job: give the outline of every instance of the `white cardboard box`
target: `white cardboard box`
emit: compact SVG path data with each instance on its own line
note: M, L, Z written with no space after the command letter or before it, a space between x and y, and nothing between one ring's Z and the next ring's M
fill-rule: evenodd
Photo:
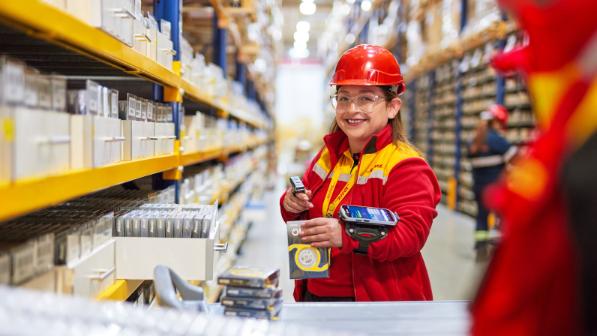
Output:
M70 130L70 116L65 113L43 111L20 107L12 109L14 122L14 134L15 140L12 147L13 167L13 179L20 179L32 177L38 177L68 171L70 167L70 145L71 141Z
M123 154L124 160L134 160L153 156L155 152L155 136L154 123L150 122L130 120L125 120L123 123L123 133L125 138Z
M156 265L164 265L169 267L186 280L213 280L215 262L214 239L192 238L152 238L130 237L116 237L116 278L121 279L129 279L136 280L153 279L153 271Z
M112 284L116 280L115 271L115 241L110 239L107 243L95 249L92 253L73 263L68 265L68 269L72 272L73 290L73 294L86 297L95 297Z
M172 70L173 55L176 53L173 49L173 44L171 40L169 35L158 32L157 35L157 62L165 67L170 70Z
M120 119L94 116L93 145L93 161L94 167L98 167L118 162L122 160L123 145L125 141L122 128L122 123Z
M122 125L120 119L96 116L84 115L71 115L71 135L72 139L71 152L71 169L77 169L99 167L119 162L122 158L123 144L125 139L122 133Z
M102 8L102 0L66 0L66 10L71 14L92 26L97 27L102 27L102 17L105 16L110 7L108 6L103 6L106 8Z
M174 142L176 138L175 133L175 127L174 123L155 123L155 156L174 154Z

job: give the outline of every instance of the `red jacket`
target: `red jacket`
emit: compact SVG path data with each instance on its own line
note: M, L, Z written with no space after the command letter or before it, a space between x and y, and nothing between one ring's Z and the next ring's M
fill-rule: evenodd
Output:
M370 245L368 255L363 255L352 253L359 244L343 231L343 248L332 248L331 279L336 274L351 274L355 300L363 301L432 300L432 294L427 272L422 256L420 252L428 236L433 219L437 214L435 208L441 197L441 193L436 177L430 167L410 145L402 143L398 145L392 143L392 126L388 125L371 139L363 152L358 166L355 170L358 175L358 181L340 204L349 204L388 208L396 212L401 217L396 227L390 230L388 237ZM322 217L322 201L327 191L330 181L331 172L339 163L338 169L345 169L349 172L353 162L350 152L347 138L343 132L338 131L324 137L325 147L316 155L303 177L304 185L313 192L312 200L314 207L308 211L298 215L285 211L282 205L285 194L280 199L282 216L284 221ZM305 281L296 281L294 296L297 301L301 302ZM346 183L341 178L331 198L335 198ZM349 261L334 264L334 260L344 258ZM336 269L339 267L352 269Z

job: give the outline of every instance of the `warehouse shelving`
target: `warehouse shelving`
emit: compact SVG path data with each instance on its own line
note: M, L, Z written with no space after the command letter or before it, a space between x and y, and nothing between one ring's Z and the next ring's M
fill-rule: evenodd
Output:
M224 152L224 148L216 148L208 150L181 154L180 159L180 164L183 166L191 165L211 160L221 157Z
M102 189L127 182L138 178L176 168L178 164L178 157L173 155L130 161L126 161L104 167L68 172L63 174L28 180L18 181L5 187L0 188L0 201L3 205L0 210L0 220L4 220L52 205Z
M2 1L0 5L0 18L7 23L15 25L34 37L54 43L83 54L92 57L119 69L126 73L147 78L155 82L171 87L179 87L180 79L178 75L149 58L139 53L107 33L84 22L61 10L41 1Z
M436 173L443 195L449 206L474 217L477 211L473 189L472 173L470 163L466 158L467 147L479 119L479 113L494 103L503 103L510 111L509 128L505 136L513 145L526 145L532 138L535 123L528 94L520 78L516 77L505 78L498 76L489 64L489 58L498 49L510 49L523 41L513 22L505 20L493 22L486 27L474 33L462 34L464 28L467 24L466 1L462 1L461 36L458 40L438 48L432 48L420 58L419 62L407 70L405 75L408 90L403 107L403 114L409 138L424 154ZM441 74L450 72L450 79ZM431 5L432 1L423 4ZM429 131L432 135L429 142Z
M97 60L119 70L124 74L143 77L170 88L172 92L182 91L191 99L222 111L226 111L232 116L256 128L264 128L265 124L261 121L249 118L235 111L231 111L214 97L208 95L196 86L184 80L171 69L166 68L155 61L141 54L109 34L80 20L66 12L40 1L30 1L18 2L10 1L0 3L0 19L8 24L14 25L32 37L52 43ZM176 96L167 98L175 100ZM56 22L60 22L59 26Z
M208 93L199 86L182 78L179 61L174 60L173 69L168 69L150 58L139 53L113 36L98 28L94 27L64 11L41 1L11 2L0 3L0 25L11 35L43 46L44 50L59 56L83 61L81 67L76 62L66 68L52 65L48 70L84 78L96 77L101 74L105 80L132 80L146 91L142 94L146 99L152 83L163 89L163 95L153 90L153 100L172 103L174 107L174 123L181 124L177 113L183 104L198 104L202 111L216 115L223 119L233 118L263 133L271 132L267 114L271 115L271 111L260 111L262 114L248 113L242 109L228 96L217 96ZM33 179L19 180L0 186L0 221L13 218L106 188L155 174L163 180L173 180L174 185L180 183L182 167L195 165L218 159L224 161L238 153L243 153L269 143L272 139L250 138L246 143L185 153L176 140L174 154L124 162L90 169L67 171L59 174ZM141 281L120 279L97 295L97 299L124 301L140 287ZM226 203L244 181L240 180L227 187L222 187L215 194L211 202ZM242 84L251 87L245 91L249 99L257 101L261 110L271 106L271 102L259 102L258 93L263 99L263 93L256 91L254 81L244 80ZM155 18L164 18L173 22L173 27L177 27L170 15L161 9L154 8ZM36 60L36 50L26 50L27 61ZM11 54L17 59L23 55L17 44ZM44 59L37 59L50 66L55 57ZM176 135L180 139L180 132L177 124ZM180 48L174 42L174 49Z
M141 280L124 280L120 279L115 281L112 285L98 295L96 299L101 300L124 301L128 298L137 290L143 281Z
M16 182L5 187L0 187L0 199L4 205L0 211L0 220L5 220L39 209L43 208L102 189L127 182L135 179L169 170L175 169L179 166L185 166L208 161L254 148L266 142L261 140L248 145L231 148L220 148L199 152L122 162L104 167L75 171L53 176Z

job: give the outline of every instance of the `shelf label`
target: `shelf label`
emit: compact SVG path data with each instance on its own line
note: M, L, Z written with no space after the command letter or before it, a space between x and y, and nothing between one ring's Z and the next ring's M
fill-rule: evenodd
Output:
M4 118L2 121L2 130L4 139L6 142L10 142L14 141L15 135L15 129L14 120L11 118Z

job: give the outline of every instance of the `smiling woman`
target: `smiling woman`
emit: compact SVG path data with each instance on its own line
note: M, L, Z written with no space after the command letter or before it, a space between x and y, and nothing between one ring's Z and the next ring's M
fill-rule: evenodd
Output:
M296 281L294 297L298 301L367 301L432 300L432 294L426 268L420 252L427 238L441 195L437 180L432 170L416 149L405 140L400 116L401 101L399 95L404 92L405 87L398 63L389 51L381 47L369 45L359 45L345 52L338 62L331 84L335 86L336 92L331 98L336 114L330 134L324 137L325 146L318 153L303 176L306 192L294 194L288 189L281 198L281 210L284 220L307 219L301 233L302 241L316 247L331 247L330 278ZM343 204L348 204L390 209L400 216L400 222L389 231L386 237L368 245L365 254L358 244L345 230L345 224L338 219L338 211Z

